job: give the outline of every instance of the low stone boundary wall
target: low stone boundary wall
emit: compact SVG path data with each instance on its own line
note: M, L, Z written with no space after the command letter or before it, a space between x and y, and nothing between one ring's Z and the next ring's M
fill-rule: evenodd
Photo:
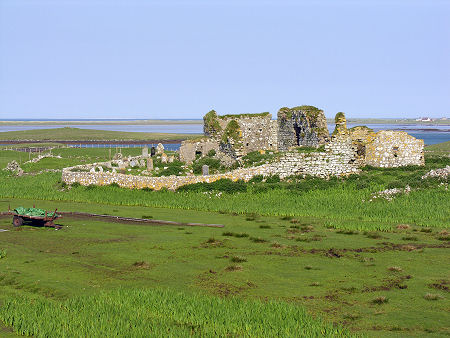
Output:
M352 154L353 153L339 153L330 149L324 152L302 153L294 152L288 153L276 162L270 163L255 167L237 169L227 173L204 176L175 176L159 177L137 176L111 172L88 172L70 171L78 167L64 168L62 174L62 179L65 183L70 184L77 182L83 185L107 185L115 183L122 187L142 189L147 187L157 191L163 188L171 190L175 190L179 187L185 185L203 182L210 183L221 179L242 180L247 181L257 175L269 176L277 174L282 178L294 175L308 175L326 178L330 176L343 176L360 172ZM98 163L97 167L103 163Z

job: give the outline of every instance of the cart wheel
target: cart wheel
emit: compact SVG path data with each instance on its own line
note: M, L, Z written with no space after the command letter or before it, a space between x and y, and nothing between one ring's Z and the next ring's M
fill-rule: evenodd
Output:
M18 227L22 226L24 222L22 217L18 216L13 216L13 223L12 221L13 226Z

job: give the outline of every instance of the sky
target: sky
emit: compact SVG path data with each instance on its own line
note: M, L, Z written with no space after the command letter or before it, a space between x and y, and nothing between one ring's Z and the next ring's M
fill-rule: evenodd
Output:
M313 105L323 109L328 118L343 110L348 117L397 118L414 118L419 116L450 117L450 0L296 0L203 0L182 1L162 0L0 0L0 118L58 119L95 118L178 119L200 118L212 108L220 114L271 112L275 117L279 108L286 106Z

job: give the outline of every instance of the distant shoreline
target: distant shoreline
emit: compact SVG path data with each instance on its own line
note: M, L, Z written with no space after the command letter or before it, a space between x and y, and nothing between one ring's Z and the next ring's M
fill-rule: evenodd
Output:
M134 119L130 120L81 120L4 120L0 121L0 126L11 126L34 125L68 125L66 126L75 125L169 125L192 124L196 125L203 124L203 119L186 119L174 120L170 119L164 120L165 119L151 120L138 120ZM346 123L354 124L356 123L361 124L375 124L422 125L426 126L439 125L450 125L450 120L439 120L428 122L415 121L415 119L368 119L348 118ZM334 119L328 117L327 122L332 124L334 123Z
M27 125L164 125L187 124L203 124L203 120L201 119L196 120L192 119L193 120L24 120L20 121L6 120L0 121L0 126Z

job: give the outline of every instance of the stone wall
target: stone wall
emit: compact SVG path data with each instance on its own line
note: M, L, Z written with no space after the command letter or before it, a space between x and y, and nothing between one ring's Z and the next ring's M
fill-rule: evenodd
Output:
M307 146L316 147L329 141L329 133L325 116L323 111L313 106L301 106L297 107L291 108L284 107L279 110L277 115L278 127L278 150L284 151L288 150L292 147L303 146Z
M191 164L195 159L197 154L201 155L202 157L207 155L209 151L214 150L217 152L219 151L219 144L216 140L208 138L204 138L199 140L186 140L182 142L179 151L181 161L187 164Z
M365 164L378 167L396 167L410 165L424 165L424 141L420 139L417 139L403 131L380 131L374 134L370 142L366 144Z
M244 155L250 152L261 150L276 150L276 139L273 135L273 126L270 114L255 114L253 115L247 114L242 115L228 116L219 116L219 123L222 129L225 130L228 124L233 120L237 122L240 128L241 133L242 155Z
M177 176L159 177L137 176L123 174L111 172L83 172L77 171L77 168L87 169L89 167L83 166L79 166L68 168L64 168L62 174L62 179L65 183L70 184L77 182L83 185L106 185L115 183L123 187L141 189L147 187L155 190L159 190L163 188L174 190L183 185L204 182L213 182L220 179L242 180L247 181L256 175L268 176L277 174L282 178L294 175L308 175L320 177L339 176L347 175L360 172L357 165L352 161L353 157L351 149L351 142L341 141L336 141L329 144L324 152L303 153L295 152L286 153L279 161L249 168L242 168L231 171L227 173L204 176ZM101 167L104 163L96 163L95 167Z

